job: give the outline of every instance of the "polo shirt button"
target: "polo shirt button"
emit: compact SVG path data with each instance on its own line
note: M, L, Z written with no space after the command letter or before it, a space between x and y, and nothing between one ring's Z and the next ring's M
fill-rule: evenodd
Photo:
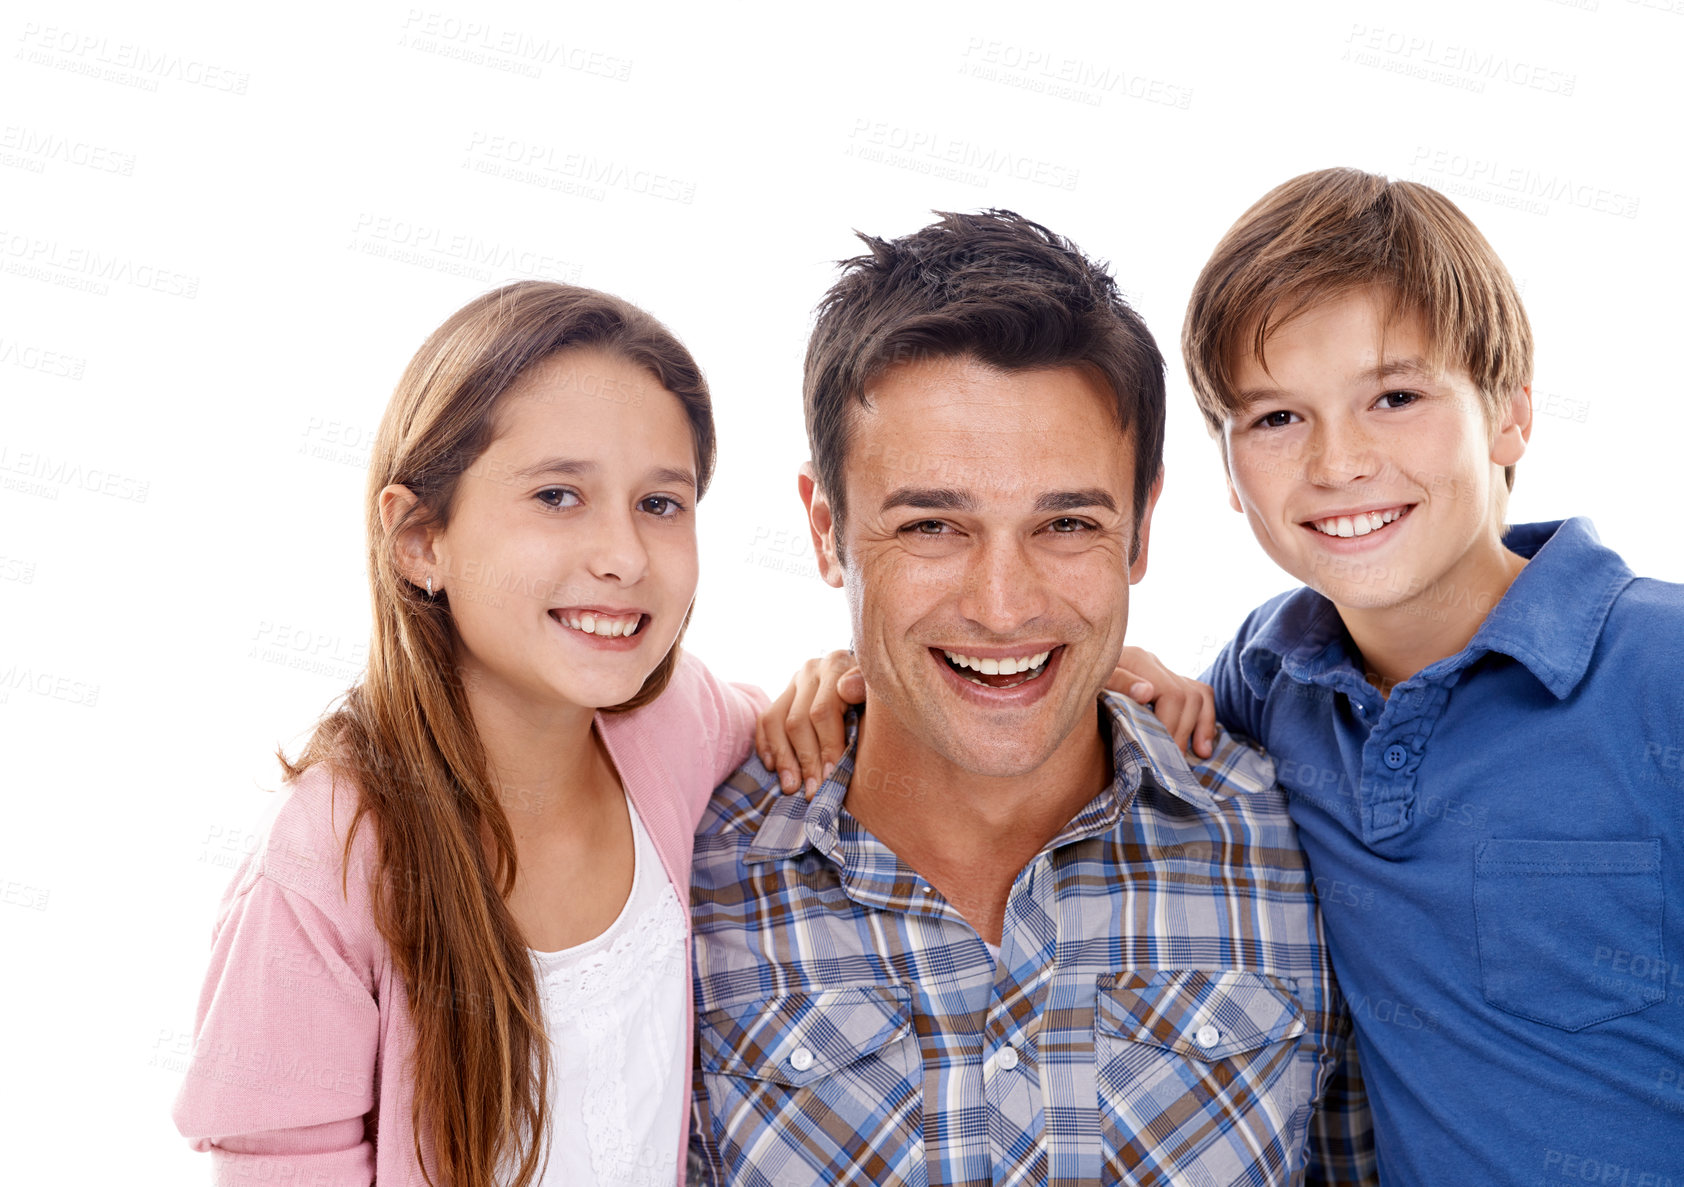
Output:
M789 1058L790 1065L798 1072L803 1072L811 1068L815 1062L815 1058L811 1050L805 1047L798 1047Z
M1001 1070L1008 1071L1014 1070L1018 1066L1019 1056L1015 1048L1008 1044L1000 1049L998 1057L998 1065Z
M1383 760L1387 767L1394 770L1401 768L1407 760L1407 751L1402 745L1392 744L1384 751Z
M1215 1046L1221 1038L1219 1030L1214 1025L1206 1024L1199 1029L1195 1036L1196 1041L1201 1047L1208 1048Z

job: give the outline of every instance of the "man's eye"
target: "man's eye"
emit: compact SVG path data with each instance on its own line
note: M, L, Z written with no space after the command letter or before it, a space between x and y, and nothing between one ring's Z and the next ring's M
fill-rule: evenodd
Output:
M925 520L906 525L901 531L924 535L937 535L942 533L946 526L941 520Z
M1260 417L1255 423L1256 427L1271 428L1284 427L1293 422L1294 414L1285 410L1275 410Z
M578 493L566 488L547 488L538 492L535 497L540 501L551 507L558 508L576 505L579 501Z
M1378 402L1383 407L1394 409L1406 407L1418 401L1420 397L1418 393L1405 391L1388 392L1381 396Z
M682 504L676 499L669 496L651 496L643 499L640 505L646 512L662 517L669 517L677 515L683 508Z
M1093 526L1086 521L1071 517L1063 517L1052 522L1048 527L1056 533L1073 533L1088 530Z

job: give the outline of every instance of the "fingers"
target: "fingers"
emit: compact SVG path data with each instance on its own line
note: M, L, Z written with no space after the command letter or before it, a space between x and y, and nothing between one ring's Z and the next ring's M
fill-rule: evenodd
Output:
M1196 687L1201 691L1200 706L1195 734L1195 753L1202 758L1209 758L1213 754L1216 725L1216 713L1213 688L1208 684L1197 683Z
M763 712L756 724L756 748L762 763L768 771L777 773L781 790L788 794L801 786L799 776L800 762L789 738L786 722L803 679L816 682L816 661L808 661L808 665L815 665L814 672L808 672L806 664L797 672L789 687Z
M820 662L818 686L807 711L807 724L816 740L817 752L817 768L809 766L803 753L802 775L810 797L819 782L829 778L846 747L845 714L848 702L840 695L840 683L844 674L857 671L851 651L832 651Z
M1124 694L1142 705L1150 704L1156 697L1156 687L1152 681L1144 677L1132 669L1119 665L1113 672L1106 682L1106 689Z
M800 680L783 723L788 743L794 753L799 770L799 784L807 797L811 798L818 786L823 768L823 761L820 756L820 739L812 715L813 705L820 689L819 674L823 661L809 659L803 666L804 674L811 672L814 678Z

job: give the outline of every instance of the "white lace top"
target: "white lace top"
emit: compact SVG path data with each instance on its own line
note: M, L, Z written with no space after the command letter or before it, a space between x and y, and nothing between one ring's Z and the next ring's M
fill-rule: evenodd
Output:
M635 866L632 890L617 919L600 937L552 954L534 951L552 1049L551 1107L553 1139L541 1187L671 1187L677 1176L683 1102L685 1029L689 1022L689 989L684 976L685 913L636 810L627 802L634 835Z

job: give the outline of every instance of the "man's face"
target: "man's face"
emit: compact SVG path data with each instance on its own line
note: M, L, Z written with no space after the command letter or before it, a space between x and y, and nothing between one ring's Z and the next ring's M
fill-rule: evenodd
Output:
M828 501L805 475L802 484L823 575L848 593L856 654L867 685L873 725L893 732L900 747L975 774L1012 777L1043 765L1085 720L1096 720L1095 698L1117 663L1126 626L1129 586L1145 574L1150 505L1137 524L1132 503L1135 449L1115 423L1114 399L1101 380L1082 368L1002 372L965 357L898 364L869 386L867 407L853 409L844 478L847 505L838 543ZM1138 525L1139 551L1129 556Z
M1425 327L1417 315L1386 325L1383 293L1362 291L1312 309L1268 337L1263 364L1247 356L1235 370L1236 388L1250 399L1243 413L1230 417L1224 429L1232 506L1245 514L1260 544L1281 567L1346 610L1418 610L1430 622L1436 599L1479 597L1501 556L1498 490L1503 481L1501 467L1519 460L1530 425L1529 396L1519 388L1495 427L1488 419L1478 391L1465 372L1428 370Z

